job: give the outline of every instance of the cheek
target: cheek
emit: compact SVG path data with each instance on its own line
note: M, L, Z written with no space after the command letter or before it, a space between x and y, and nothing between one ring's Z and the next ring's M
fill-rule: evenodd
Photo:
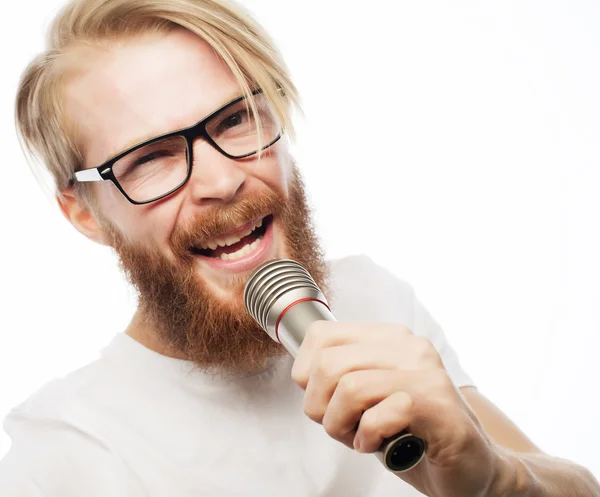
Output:
M264 183L278 192L282 193L286 198L288 195L288 187L292 174L292 160L286 148L282 143L279 142L269 149L269 153L264 156L252 166L253 170L250 174L256 177Z
M135 205L130 203L118 190L113 184L98 184L97 196L99 207L103 213L114 226L132 242L139 243L149 246L163 246L167 244L177 216L177 207L176 202L156 202L145 205Z

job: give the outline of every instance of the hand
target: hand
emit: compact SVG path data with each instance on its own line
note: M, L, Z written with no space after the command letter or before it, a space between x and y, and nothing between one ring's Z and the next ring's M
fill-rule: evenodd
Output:
M293 380L305 390L304 411L309 418L321 424L331 437L361 452L376 452L384 439L406 429L427 442L426 456L416 467L398 476L429 497L475 497L492 496L498 480L508 470L506 460L499 449L489 440L475 415L449 377L436 350L430 341L414 334L406 327L389 324L359 324L319 321L311 325L299 350L292 371Z

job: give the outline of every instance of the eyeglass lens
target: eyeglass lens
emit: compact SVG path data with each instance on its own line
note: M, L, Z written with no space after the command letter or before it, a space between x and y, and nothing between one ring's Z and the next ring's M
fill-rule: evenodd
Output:
M134 150L113 164L113 174L126 194L134 201L144 202L160 197L182 185L188 176L188 154L186 137L180 135L174 135ZM245 99L224 108L207 122L205 128L208 135L222 151L237 159L254 154L260 149L271 145L280 135L280 127L262 94L257 94L254 99L260 122L260 132L255 118Z

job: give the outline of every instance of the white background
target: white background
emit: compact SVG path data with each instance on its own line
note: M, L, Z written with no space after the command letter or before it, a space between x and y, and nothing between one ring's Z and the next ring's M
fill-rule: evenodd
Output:
M331 257L364 252L409 282L446 331L463 364L482 392L496 402L544 451L580 462L600 476L600 405L598 399L600 328L600 242L597 233L600 222L600 95L600 4L594 0L421 1L373 0L364 3L347 0L254 0L246 2L278 41L303 96L305 114L296 153L306 177L321 234ZM13 100L18 78L27 61L43 47L43 30L61 1L53 0L12 2L1 31L0 138L2 157L1 229L0 416L48 380L91 361L116 332L124 328L133 310L133 299L108 250L93 245L71 228L33 178L20 151L12 122ZM0 456L8 450L9 439L0 435Z

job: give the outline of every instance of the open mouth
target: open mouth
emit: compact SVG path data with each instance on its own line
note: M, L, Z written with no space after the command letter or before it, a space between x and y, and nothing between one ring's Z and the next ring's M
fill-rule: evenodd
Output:
M196 246L191 247L191 250L194 254L206 257L228 261L239 259L251 253L257 248L266 232L273 219L271 214L249 225L242 231L214 238L203 242Z

